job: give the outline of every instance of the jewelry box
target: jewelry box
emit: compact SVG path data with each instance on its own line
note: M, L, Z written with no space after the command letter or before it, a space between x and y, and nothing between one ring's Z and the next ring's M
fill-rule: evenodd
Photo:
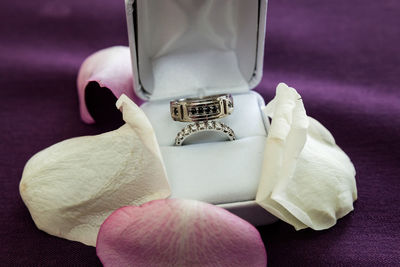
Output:
M252 90L260 83L263 72L263 63L267 0L126 0L127 21L135 88L136 94L146 102L141 106L153 125L162 153L172 193L171 198L195 199L220 206L256 225L268 224L278 220L254 202L261 173L264 149L269 123L260 110L265 105L261 96ZM233 141L218 140L211 136L199 136L193 138L182 146L174 146L177 133L188 124L172 120L170 110L170 101L188 97L202 97L218 94L232 94L235 109L232 114L217 121L229 126L235 133L237 139Z

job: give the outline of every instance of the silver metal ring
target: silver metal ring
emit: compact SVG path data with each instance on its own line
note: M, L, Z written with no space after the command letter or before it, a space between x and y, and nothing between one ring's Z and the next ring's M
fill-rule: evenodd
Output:
M201 132L209 131L213 131L222 133L231 141L236 140L236 137L234 132L231 128L224 124L219 122L213 121L207 121L205 122L198 122L191 124L188 125L181 130L177 135L175 141L175 145L177 146L181 146L185 140L187 138L193 134Z
M201 98L187 98L176 100L170 101L170 111L172 119L176 121L185 122L191 122L206 121L218 119L225 117L231 114L234 110L233 99L230 94L223 94L219 95L208 96Z

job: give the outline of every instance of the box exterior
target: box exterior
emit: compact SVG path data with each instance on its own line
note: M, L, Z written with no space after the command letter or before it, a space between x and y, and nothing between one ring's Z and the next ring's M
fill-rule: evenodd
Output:
M218 205L218 206L226 209L232 213L238 216L247 221L255 226L259 226L271 224L278 221L279 219L268 212L254 201L248 201L244 202L240 202L224 204Z

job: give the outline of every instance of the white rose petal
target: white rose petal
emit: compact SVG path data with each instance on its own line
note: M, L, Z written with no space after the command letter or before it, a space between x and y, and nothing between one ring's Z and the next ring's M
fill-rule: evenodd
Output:
M330 132L314 119L307 117L301 97L295 90L282 83L277 86L276 97L265 107L264 112L272 121L266 144L262 174L256 199L259 204L274 215L292 225L298 230L309 227L316 230L326 229L336 224L337 219L341 218L353 210L353 203L357 198L357 193L354 167L347 155L337 146Z
M122 206L133 205L140 205L151 200L167 198L170 194L170 190L158 145L151 125L140 108L123 94L117 103L118 107L123 110L123 116L127 123L117 130L96 136L89 136L70 139L54 145L36 154L26 164L20 184L20 194L38 228L50 234L67 239L81 242L88 245L95 246L99 227L111 213Z

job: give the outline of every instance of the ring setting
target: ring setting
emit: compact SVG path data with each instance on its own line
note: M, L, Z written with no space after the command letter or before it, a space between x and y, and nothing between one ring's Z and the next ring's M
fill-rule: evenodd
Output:
M188 137L196 133L209 131L223 133L230 141L237 140L234 132L230 127L223 123L214 120L223 118L231 114L234 110L233 99L230 94L226 94L222 95L217 95L200 98L188 98L170 101L170 110L172 119L176 121L185 122L192 122L184 127L177 135L175 139L175 146L181 146Z

